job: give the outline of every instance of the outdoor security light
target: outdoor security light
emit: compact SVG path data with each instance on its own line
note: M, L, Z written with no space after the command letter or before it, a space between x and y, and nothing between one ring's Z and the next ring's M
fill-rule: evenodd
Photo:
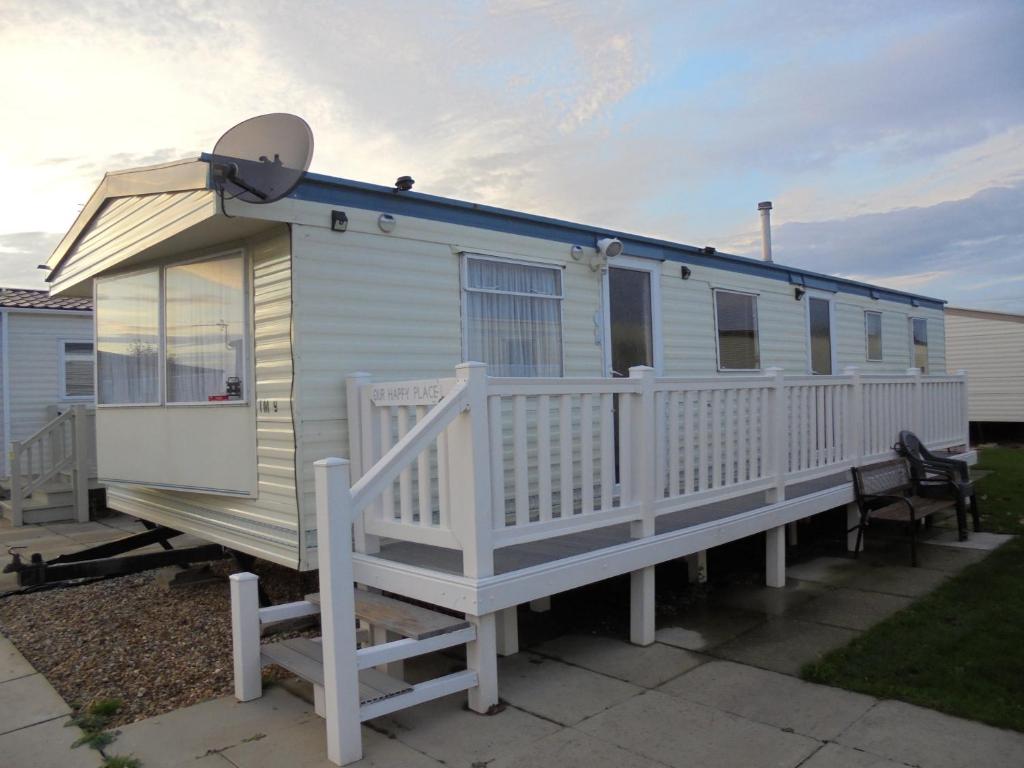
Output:
M623 243L617 238L603 238L597 241L596 247L599 253L606 259L614 258L620 255L623 250Z

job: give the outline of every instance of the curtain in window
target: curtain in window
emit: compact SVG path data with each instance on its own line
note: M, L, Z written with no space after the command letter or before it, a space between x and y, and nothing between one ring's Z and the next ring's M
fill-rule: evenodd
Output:
M561 296L561 273L555 269L468 258L466 294L467 321L466 325L468 358L487 363L489 375L515 377L557 377L562 375Z
M64 356L64 396L68 398L92 397L94 393L94 369L93 344L86 342L64 342L63 348Z
M97 300L96 311L98 402L104 404L127 404L156 403L160 401L159 378L159 271L153 271L97 280L96 296Z
M756 297L752 295L725 291L715 291L715 298L719 353L719 367L724 370L754 370L760 367L756 311Z
M172 403L192 403L241 399L244 358L244 275L241 255L168 267L165 271L167 402Z

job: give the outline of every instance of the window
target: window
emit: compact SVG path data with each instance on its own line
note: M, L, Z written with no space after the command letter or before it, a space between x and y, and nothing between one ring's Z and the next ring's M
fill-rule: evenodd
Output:
M756 299L755 295L722 290L716 290L714 294L718 345L718 362L719 370L755 370L760 368Z
M865 311L866 355L867 361L879 361L883 360L882 336L882 316L881 312L873 311Z
M808 296L808 323L810 346L811 373L818 375L832 375L831 306L831 301L827 299Z
M167 403L195 403L243 399L245 304L243 258L238 255L167 267L165 274L165 314Z
M103 405L127 405L192 404L244 400L246 393L247 334L245 261L241 253L222 256L97 280L96 300L98 404Z
M928 366L928 353L927 320L924 318L910 318L911 349L913 366L919 369L922 374L926 374Z
M98 403L103 404L158 404L160 400L160 363L159 312L160 283L158 270L99 279L96 288L96 331L98 350Z
M559 269L468 256L465 261L464 290L465 323L464 334L467 359L487 363L490 375L502 377L557 377L562 375L562 329L561 325L562 275Z
M94 344L90 341L61 341L60 345L61 363L61 388L62 398L67 400L78 399L92 399L94 395Z

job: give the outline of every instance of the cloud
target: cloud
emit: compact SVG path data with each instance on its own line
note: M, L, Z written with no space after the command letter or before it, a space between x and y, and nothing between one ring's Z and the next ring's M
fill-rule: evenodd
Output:
M1 287L42 288L46 286L43 279L45 272L35 267L45 262L61 238L62 234L41 232L20 232L0 235L0 283Z

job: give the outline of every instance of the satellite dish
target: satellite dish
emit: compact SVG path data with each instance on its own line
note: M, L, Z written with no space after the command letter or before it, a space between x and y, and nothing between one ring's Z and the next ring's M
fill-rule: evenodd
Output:
M224 133L214 148L211 165L214 184L222 196L258 204L271 203L288 195L296 186L309 166L313 151L313 134L308 124L301 117L286 113L272 113L247 119Z

